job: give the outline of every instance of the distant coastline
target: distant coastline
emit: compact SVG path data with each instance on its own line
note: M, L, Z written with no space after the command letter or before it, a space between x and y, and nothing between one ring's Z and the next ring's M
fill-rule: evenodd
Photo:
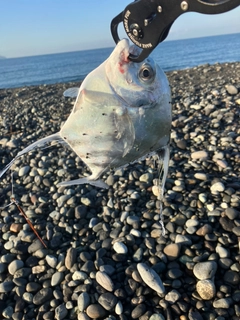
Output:
M8 59L5 57L0 55L0 59Z

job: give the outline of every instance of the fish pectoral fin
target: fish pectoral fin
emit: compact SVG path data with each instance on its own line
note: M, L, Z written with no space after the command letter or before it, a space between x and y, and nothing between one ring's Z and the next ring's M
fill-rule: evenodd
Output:
M89 184L96 187L106 189L110 188L109 187L109 186L101 180L91 180L90 177L88 178L82 178L74 180L66 181L62 182L57 184L57 187L66 186L76 185L85 184Z
M73 87L71 88L70 88L64 91L63 95L64 97L75 98L78 96L79 91L79 87Z
M49 136L43 138L31 144L30 145L19 152L18 153L15 158L13 158L11 162L5 166L5 168L1 171L0 172L0 179L6 171L12 166L17 159L26 153L27 153L37 148L37 147L41 147L45 146L45 144L50 142L51 141L55 140L60 141L58 140L63 140L58 132Z

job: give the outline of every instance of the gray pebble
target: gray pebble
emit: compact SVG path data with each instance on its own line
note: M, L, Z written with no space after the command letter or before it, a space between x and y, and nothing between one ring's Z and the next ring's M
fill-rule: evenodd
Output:
M240 282L240 277L238 272L230 270L228 270L224 275L223 279L227 284L234 285L238 285Z
M188 246L192 244L192 243L191 239L187 236L182 235L178 234L177 235L175 239L175 243L178 244L184 245Z
M143 248L139 247L141 248L138 248L135 252L133 256L133 260L136 262L140 262L142 260L143 252Z
M57 258L55 256L51 255L47 255L46 258L46 260L48 264L51 268L55 269L57 265Z
M28 174L30 170L30 166L25 166L20 168L18 173L19 177L20 177L24 176Z
M114 285L110 277L104 272L98 271L96 274L96 281L104 288L108 291L112 292L114 289Z
M210 188L212 194L218 194L219 192L223 192L225 189L225 187L223 183L221 182L217 182L213 184Z
M80 311L84 311L88 306L90 303L90 298L88 293L86 292L82 292L79 296L77 301L78 307Z
M239 219L240 217L240 212L233 208L227 208L225 211L227 217L231 220Z
M146 308L145 304L141 304L137 305L132 311L131 316L133 319L138 319L145 313L146 309Z
M24 262L21 260L14 260L9 264L8 269L9 273L12 275L14 275L17 270L22 268L24 266Z
M106 273L111 276L113 273L114 275L115 269L112 265L102 265L104 266L100 266L99 270Z
M87 273L86 273L82 271L75 271L72 276L72 278L74 281L78 280L83 282L84 281L88 278L88 277Z
M165 289L163 285L162 281L160 277L153 269L149 267L144 263L138 263L137 265L137 269L139 273L145 284L146 284L152 289L157 292L157 293L162 294L165 292Z
M93 319L96 319L101 318L105 316L106 316L106 312L102 306L98 304L92 304L88 306L86 312L89 317Z
M68 270L70 270L76 261L77 253L76 249L74 248L69 248L67 251L66 257L65 260L65 265Z
M60 305L56 307L55 312L55 319L57 320L61 320L66 319L67 313L68 315L68 312L64 303L60 304Z
M223 247L221 246L217 246L216 249L216 253L218 253L219 257L222 258L228 258L229 256L229 251Z
M32 303L33 301L33 294L28 292L24 292L23 297L24 301L29 302L27 303Z
M1 283L0 284L0 293L5 293L9 292L14 288L15 284L11 281L5 281Z
M232 302L233 301L229 298L223 298L221 299L215 300L213 303L213 307L216 308L230 309L228 308L231 306Z
M14 311L12 307L13 306L9 306L5 308L2 312L2 316L7 319L12 319L12 316Z
M113 246L113 248L116 252L117 253L122 254L126 254L128 252L128 248L127 247L124 243L120 242L115 242Z
M35 240L33 243L32 242L28 248L28 253L31 254L31 253L35 253L37 250L42 249L42 244L39 240Z
M174 289L174 290L171 291L166 294L165 299L165 300L171 304L173 304L179 300L181 296L181 295L178 291Z
M50 288L43 288L35 294L33 298L33 304L37 305L41 305L48 301L52 299L52 289Z
M107 311L114 310L112 309L116 306L117 302L117 299L112 293L108 292L107 293L103 293L102 296L101 294L98 300L98 303L104 307L104 309L109 310Z
M195 265L193 269L193 272L197 279L202 280L210 279L214 277L217 270L217 263L214 261L208 261L204 262L200 262Z
M52 275L51 282L51 286L54 286L52 287L59 285L62 281L64 278L64 273L62 272L56 272Z

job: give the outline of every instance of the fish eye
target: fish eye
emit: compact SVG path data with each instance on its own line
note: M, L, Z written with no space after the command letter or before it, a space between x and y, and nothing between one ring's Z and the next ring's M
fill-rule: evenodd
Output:
M148 83L153 81L155 77L155 72L151 65L147 64L144 64L139 71L139 79L144 82Z

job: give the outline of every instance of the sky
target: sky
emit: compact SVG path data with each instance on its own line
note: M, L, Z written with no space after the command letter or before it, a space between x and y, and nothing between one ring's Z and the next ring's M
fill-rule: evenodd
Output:
M26 0L0 0L0 56L4 56L8 58L74 51L107 47L113 47L115 43L112 38L110 30L110 24L112 19L118 14L125 9L127 5L134 1L124 0ZM240 33L240 6L232 10L223 14L211 15L206 15L195 13L186 13L180 16L173 25L167 40L173 40L200 37L233 33ZM126 36L121 26L120 31L121 38Z

